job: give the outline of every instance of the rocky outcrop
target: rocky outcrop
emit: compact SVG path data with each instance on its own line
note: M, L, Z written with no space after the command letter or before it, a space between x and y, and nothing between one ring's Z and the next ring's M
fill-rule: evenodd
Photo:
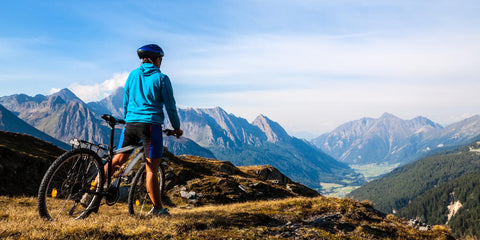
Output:
M205 204L220 204L265 199L274 199L298 196L311 197L319 196L319 193L303 185L291 180L276 169L270 166L237 167L227 161L221 161L190 155L177 156L165 151L168 161L168 167L166 173L166 192L165 201L172 205L190 205L195 206Z

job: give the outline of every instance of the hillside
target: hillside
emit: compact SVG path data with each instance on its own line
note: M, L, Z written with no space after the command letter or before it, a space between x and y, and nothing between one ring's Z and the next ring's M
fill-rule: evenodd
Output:
M212 158L216 159L216 157L211 151L206 148L202 147L195 142L185 137L183 137L179 139L175 138L164 138L164 146L168 148L173 154L177 155L181 155L185 154L190 155L194 155L207 158Z
M478 182L480 178L480 172L472 174L467 174L429 190L398 211L398 215L412 219L418 219L428 224L448 224L456 238L463 238L467 236L480 236L480 203L478 199L480 195L480 186Z
M480 172L480 157L479 152L480 146L480 142L475 142L467 146L441 152L396 169L381 179L375 180L350 193L349 197L359 200L369 199L374 203L376 208L389 213L399 210L408 205L409 203L429 190L455 179L463 175Z
M421 231L406 225L404 221L392 215L384 215L377 211L367 202L358 202L347 199L321 197L311 198L292 198L281 200L260 201L232 204L207 206L195 208L174 208L170 210L172 217L160 218L140 218L128 215L127 206L123 204L117 204L111 207L103 205L97 214L93 214L85 220L72 221L64 223L45 221L39 217L36 208L36 200L32 198L9 198L0 196L0 238L5 239L390 239L426 239L449 240L453 239L447 228L440 226L433 226L431 230Z
M5 108L0 104L0 131L6 131L20 133L28 134L34 136L43 140L51 143L64 149L68 149L69 145L54 138L37 129L33 127L16 116Z
M176 156L164 150L164 156L168 158L168 166L166 170L166 191L165 202L170 205L179 206L187 204L191 205L216 204L221 204L265 199L274 199L299 196L310 197L320 196L317 192L303 185L293 181L271 166L258 166L236 167L231 163L227 161L221 161L189 155Z
M0 183L0 195L23 195L32 196L37 194L38 190L38 186L45 172L53 161L65 151L56 146L29 135L0 131Z

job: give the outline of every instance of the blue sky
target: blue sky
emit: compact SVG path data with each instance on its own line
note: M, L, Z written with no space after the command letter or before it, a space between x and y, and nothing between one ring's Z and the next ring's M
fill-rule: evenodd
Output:
M129 72L140 64L135 51L139 46L149 43L156 43L163 47L166 54L161 70L172 78L178 105L182 107L222 107L228 112L251 121L261 113L278 122L294 135L304 137L320 135L345 122L365 117L378 117L387 111L406 120L421 115L446 125L480 113L480 13L480 1L315 1L303 0L289 1L221 0L213 1L14 1L0 4L0 96L22 93L30 95L49 94L60 88L69 88L87 102L101 99L118 86L122 86Z

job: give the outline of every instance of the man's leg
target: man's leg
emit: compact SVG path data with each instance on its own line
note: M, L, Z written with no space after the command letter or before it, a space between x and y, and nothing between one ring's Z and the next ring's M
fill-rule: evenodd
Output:
M130 155L129 153L119 153L114 156L112 160L112 174L121 166L127 161ZM108 176L107 177L108 170L108 164L105 164L104 167L104 172L106 179ZM99 176L97 174L97 177L95 179L95 186L97 185L99 180Z
M119 153L114 156L112 160L112 174L125 163L128 159L130 155L129 153ZM108 177L107 175L108 169L108 164L105 164L104 168L105 176Z
M163 207L161 199L160 187L158 179L158 170L161 160L161 158L157 158L149 159L151 158L146 158L146 186L150 199L151 199L155 209L162 209Z

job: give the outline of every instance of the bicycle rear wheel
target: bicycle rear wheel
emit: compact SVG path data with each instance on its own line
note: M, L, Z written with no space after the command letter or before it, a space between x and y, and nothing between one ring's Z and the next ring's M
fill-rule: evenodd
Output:
M132 182L129 193L128 200L128 205L129 213L133 215L144 216L150 211L153 206L152 202L148 194L146 187L146 176L145 165L143 164L136 174ZM165 180L164 169L161 163L158 170L158 175L159 185L161 197L162 197L164 193L165 185L164 178Z
M104 179L103 167L99 156L94 152L88 149L76 149L65 153L55 160L49 168L44 176L39 189L38 198L38 210L41 217L46 219L62 221L85 218L93 211L97 210L102 198L102 191ZM95 186L95 179L98 175L98 182Z

